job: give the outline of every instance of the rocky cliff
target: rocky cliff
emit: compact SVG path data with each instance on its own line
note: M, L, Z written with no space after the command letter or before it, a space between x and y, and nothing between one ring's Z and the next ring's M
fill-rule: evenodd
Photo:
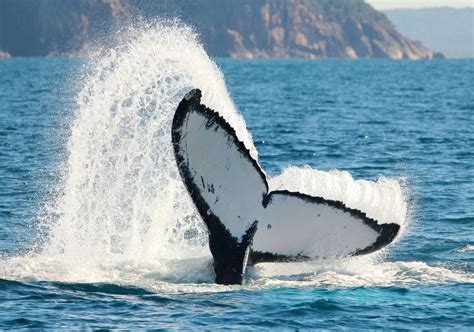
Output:
M361 0L156 0L76 0L72 1L54 0L1 0L0 5L0 49L13 55L36 55L80 53L82 47L99 34L105 34L117 28L131 23L136 17L153 18L164 18L177 17L195 26L200 33L204 44L212 55L251 58L287 57L322 58L330 57L353 58L379 58L406 59L432 58L438 55L419 43L409 40L399 33L388 19Z

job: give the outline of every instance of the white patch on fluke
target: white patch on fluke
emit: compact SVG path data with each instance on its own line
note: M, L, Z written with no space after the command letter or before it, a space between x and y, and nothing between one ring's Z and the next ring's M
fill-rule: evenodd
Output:
M255 172L254 167L251 162L234 144L235 143L218 123L207 123L211 120L196 112L190 112L185 121L185 126L181 127L181 143L184 160L189 170L191 178L205 201L209 203L209 209L207 215L213 214L220 217L225 226L233 236L239 239L256 219L252 212L258 211L263 196L267 191L266 184L259 173Z
M380 234L362 222L361 219L343 210L324 204L320 204L306 201L298 197L274 193L271 202L264 211L261 220L262 225L255 234L252 248L256 251L273 253L288 256L304 256L316 258L331 258L350 255L358 250L366 248L373 244Z

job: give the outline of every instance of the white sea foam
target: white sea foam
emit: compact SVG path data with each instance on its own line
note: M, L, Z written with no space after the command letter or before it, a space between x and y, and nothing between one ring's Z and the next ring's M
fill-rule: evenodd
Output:
M197 87L203 91L203 102L226 118L255 157L257 156L252 140L226 89L222 74L204 51L192 29L179 23L167 22L131 29L122 34L119 43L86 64L87 72L77 97L77 109L71 127L62 179L58 183L58 196L41 214L48 233L38 249L22 257L14 257L0 262L0 278L20 280L28 279L73 282L104 282L133 285L157 291L170 292L220 291L238 288L214 285L211 258L207 244L207 233L180 179L173 155L170 136L172 116L181 98L190 90ZM419 262L380 262L372 256L339 261L257 265L250 269L246 287L328 285L336 286L383 285L414 283L473 282L472 274L453 271L443 267L431 267ZM399 180L382 178L375 182L355 180L346 172L290 168L281 175L270 180L271 187L288 189L342 201L349 206L367 212L369 216L385 222L396 222L403 225L407 217L407 203Z
M474 245L468 245L470 244L466 245L462 247L457 249L456 251L460 253L468 252L473 251L474 251Z
M407 287L419 285L431 285L462 283L474 283L474 273L461 270L455 270L442 266L431 266L421 262L385 262L369 257L361 257L332 261L327 261L292 263L267 263L248 268L248 276L243 286L231 286L217 285L213 283L212 262L210 257L183 259L146 261L118 259L114 260L108 259L101 262L85 261L80 264L76 261L68 261L58 257L52 258L42 255L33 257L16 257L0 264L0 278L15 280L31 280L54 281L73 283L111 283L121 285L138 287L155 292L170 293L222 292L242 289L255 290L264 288L289 287L343 288L358 287Z

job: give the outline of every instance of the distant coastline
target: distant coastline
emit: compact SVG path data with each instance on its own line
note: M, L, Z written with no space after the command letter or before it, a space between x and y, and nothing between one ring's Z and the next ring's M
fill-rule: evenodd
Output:
M444 58L442 53L432 51L421 43L410 39L401 34L386 16L361 0L297 0L293 1L273 0L226 2L218 0L198 0L190 2L185 0L163 0L159 1L143 0L130 1L122 0L111 1L103 0L55 1L38 0L33 3L27 0L3 1L0 5L0 48L6 56L44 56L48 55L87 56L87 45L92 45L99 35L116 30L133 23L134 18L141 17L145 20L176 17L197 28L207 51L213 56L251 59L256 58L351 58L425 59Z

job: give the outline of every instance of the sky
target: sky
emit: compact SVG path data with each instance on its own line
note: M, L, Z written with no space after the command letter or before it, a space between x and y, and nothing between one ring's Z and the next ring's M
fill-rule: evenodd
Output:
M415 8L438 7L451 7L460 8L467 7L474 8L474 0L411 0L366 0L366 2L370 3L373 7L379 10L382 10L398 8Z

